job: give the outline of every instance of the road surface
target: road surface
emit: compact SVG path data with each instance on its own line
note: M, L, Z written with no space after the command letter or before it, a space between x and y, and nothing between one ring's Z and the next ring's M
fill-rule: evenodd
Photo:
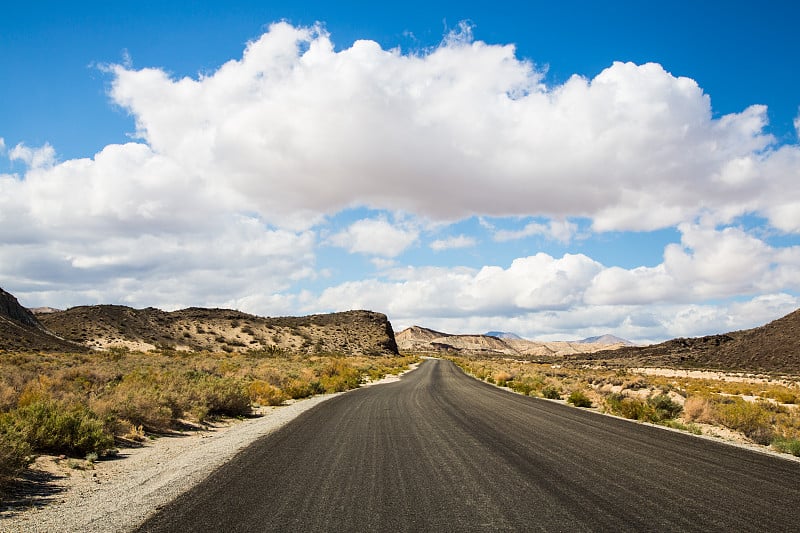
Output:
M800 467L799 463L504 391L464 375L451 361L429 360L397 382L358 390L333 399L301 415L279 431L256 442L199 485L160 511L139 530L148 532L359 531L800 531Z

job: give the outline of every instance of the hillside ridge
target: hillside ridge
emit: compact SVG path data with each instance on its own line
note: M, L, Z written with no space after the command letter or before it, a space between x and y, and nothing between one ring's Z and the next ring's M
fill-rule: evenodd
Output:
M676 338L654 345L639 347L626 347L612 351L602 351L592 354L591 359L598 360L615 361L646 366L672 366L714 368L729 370L800 373L800 308L785 316L755 328L693 338Z
M264 350L276 353L284 352L301 353L341 353L351 355L397 354L397 350L393 330L385 314L362 310L294 317L263 317L231 309L193 307L169 312L154 308L136 309L124 305L103 305L81 306L39 315L39 319L49 329L68 339L93 349L125 348L146 351L156 349L166 349L182 351L217 351L240 352Z

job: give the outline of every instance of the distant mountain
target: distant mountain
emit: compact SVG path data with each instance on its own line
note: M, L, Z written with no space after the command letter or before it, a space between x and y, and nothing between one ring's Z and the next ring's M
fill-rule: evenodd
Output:
M483 335L504 339L524 340L524 338L516 334L511 332L495 331L489 331Z
M395 334L400 352L453 353L495 355L522 357L559 357L572 354L587 353L623 346L615 345L571 342L562 341L550 342L530 341L513 334L501 332L490 332L484 335L455 335L436 331L418 326L413 326Z
M605 335L590 337L574 342L591 344L612 345L616 345L620 344L626 346L634 346L634 343L625 339L609 334L605 334Z
M227 309L191 308L170 312L152 308L138 309L117 305L92 305L38 315L39 320L51 330L68 339L94 349L107 349L115 346L144 351L167 348L182 351L216 351L239 352L254 350L280 350L296 353L340 353L348 355L380 355L398 353L392 326L385 315L368 311L354 311L298 317L267 318Z
M677 338L658 344L642 347L626 347L619 350L598 352L592 355L591 359L617 360L627 365L634 364L652 366L656 365L709 368L746 371L800 373L800 309L765 325L751 329L694 338Z
M31 311L19 304L18 300L11 294L0 288L0 351L53 351L76 352L86 351L85 347L79 345L60 338L45 328Z

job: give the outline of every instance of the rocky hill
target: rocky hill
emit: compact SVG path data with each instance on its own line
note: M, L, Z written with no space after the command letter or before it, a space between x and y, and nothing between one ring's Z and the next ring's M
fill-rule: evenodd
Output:
M38 319L50 330L65 338L93 349L124 347L135 350L170 349L181 351L196 351L201 350L239 352L254 350L263 350L273 353L289 352L298 353L341 353L351 355L377 355L398 353L391 325L385 315L366 311L355 311L299 317L266 318L232 310L196 308L167 312L155 308L137 309L116 305L96 305L79 307L37 315Z
M473 335L453 335L417 326L412 326L396 334L397 345L401 352L454 353L461 353L475 355L501 355L517 357L559 357L567 355L588 353L625 346L624 341L610 344L604 341L595 343L559 341L549 342L534 341L523 339L517 336Z
M634 343L622 338L608 334L598 336L590 337L574 342L589 344L609 345L613 345L634 346Z
M31 311L22 306L14 296L0 288L0 350L13 351L55 351L74 352L86 351L85 347L79 345L60 338L45 328Z
M654 345L642 347L628 347L613 351L604 351L595 353L589 358L594 360L601 359L625 365L698 367L731 370L787 373L800 374L800 308L789 315L757 328L695 338L678 338Z

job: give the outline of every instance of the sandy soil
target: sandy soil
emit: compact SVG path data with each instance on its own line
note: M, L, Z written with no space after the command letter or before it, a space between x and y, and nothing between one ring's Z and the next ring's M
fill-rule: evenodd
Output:
M669 377L683 377L697 379L704 379L720 381L748 383L767 383L780 384L789 386L796 385L797 381L789 378L777 378L761 374L728 372L700 370L694 370L663 368L629 368L630 372L639 374Z
M203 430L186 431L148 441L138 448L124 448L116 458L101 460L92 465L85 462L49 456L40 457L29 470L25 479L0 509L0 533L38 533L131 531L164 505L201 481L215 469L229 460L239 451L257 439L275 431L305 411L338 394L316 396L279 407L261 408L259 417L240 421L226 421ZM399 380L399 376L390 376L367 386Z

